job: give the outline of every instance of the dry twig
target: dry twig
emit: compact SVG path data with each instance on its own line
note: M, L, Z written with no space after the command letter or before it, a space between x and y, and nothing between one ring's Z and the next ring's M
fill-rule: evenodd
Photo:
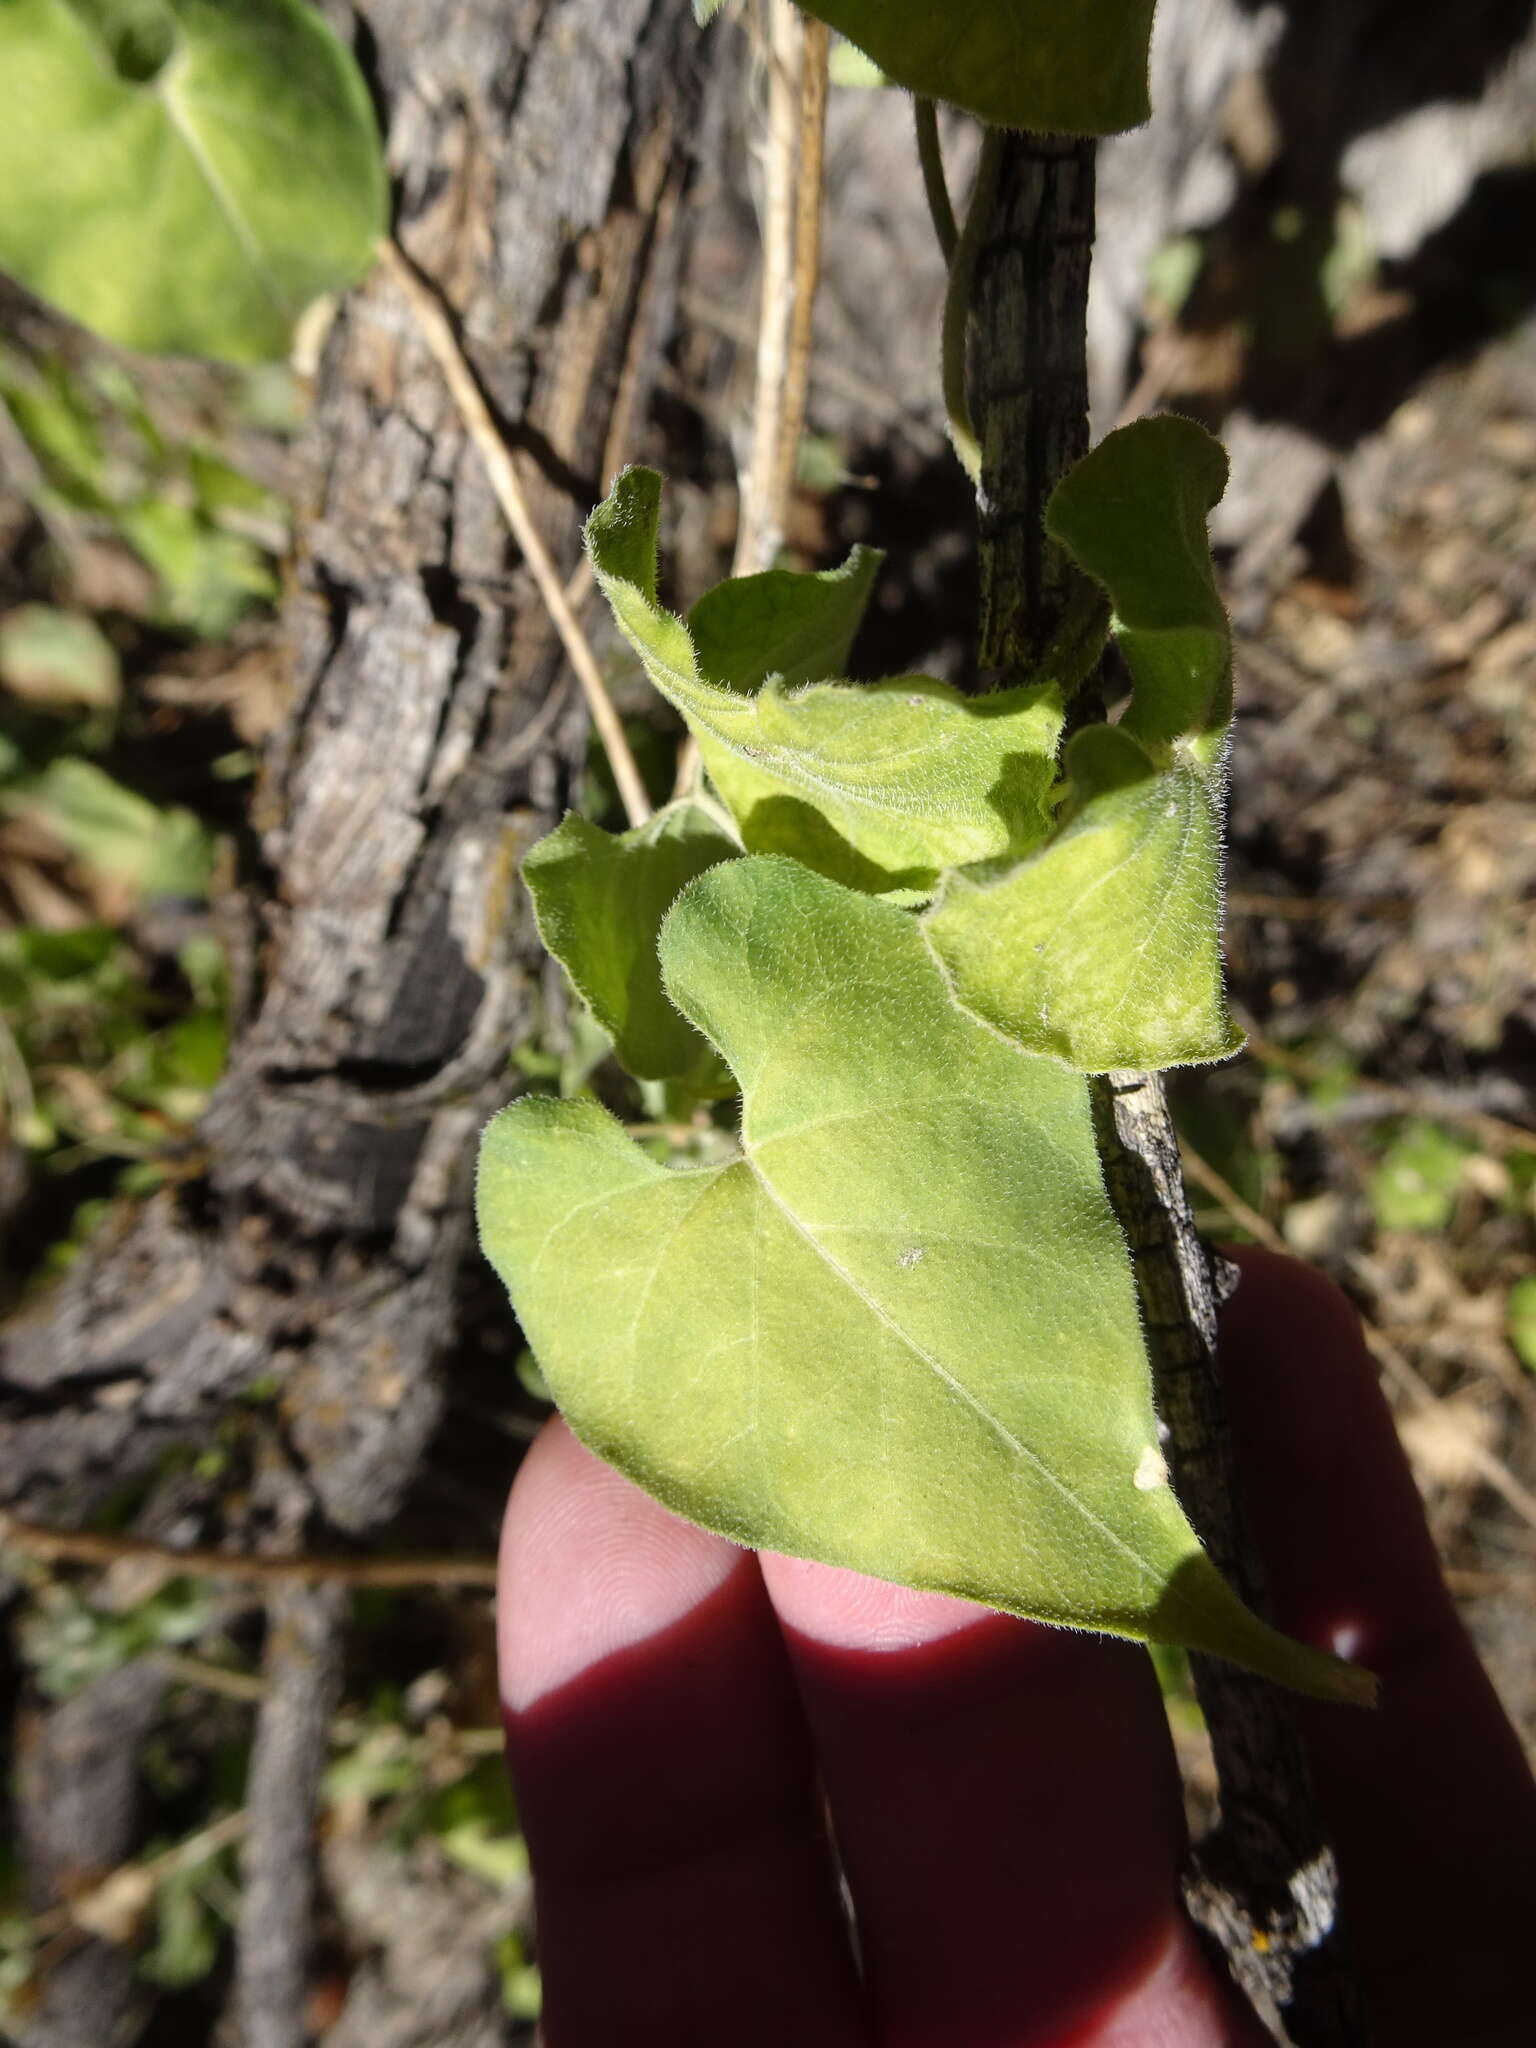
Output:
M169 1576L197 1576L263 1584L297 1583L315 1585L333 1582L356 1588L400 1590L417 1587L491 1588L495 1583L495 1559L466 1556L427 1554L401 1557L251 1556L206 1549L181 1549L128 1537L92 1531L61 1531L0 1511L0 1546L8 1545L42 1561L109 1566L125 1559L160 1564Z
M631 825L642 824L650 814L649 798L597 661L553 559L533 521L510 450L498 427L443 307L393 240L383 239L378 246L384 267L407 301L425 343L441 371L469 437L482 458L499 503L581 685Z

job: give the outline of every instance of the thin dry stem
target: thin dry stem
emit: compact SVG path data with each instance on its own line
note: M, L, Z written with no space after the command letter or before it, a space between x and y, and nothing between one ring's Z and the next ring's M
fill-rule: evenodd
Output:
M251 1556L206 1549L183 1549L96 1531L61 1531L0 1512L0 1547L8 1546L43 1561L108 1567L126 1559L163 1566L168 1575L219 1578L252 1583L296 1582L317 1584L331 1582L372 1589L401 1589L421 1586L478 1588L495 1586L495 1559L470 1556L422 1555L396 1557L294 1556Z
M742 487L734 574L747 574L770 567L780 544L783 517L774 503L795 288L795 189L799 133L799 79L803 34L801 20L791 0L766 0L765 46L768 102L764 157L764 193L761 222L762 257L751 453Z
M786 526L797 473L800 444L804 430L812 353L814 313L821 259L825 141L830 33L825 24L806 17L801 35L793 293L772 499L772 517L781 538Z
M425 343L441 371L469 437L482 458L499 503L581 685L631 826L643 823L652 813L645 787L594 654L555 563L533 521L510 450L496 423L442 304L394 242L384 238L378 246L383 265L406 299Z

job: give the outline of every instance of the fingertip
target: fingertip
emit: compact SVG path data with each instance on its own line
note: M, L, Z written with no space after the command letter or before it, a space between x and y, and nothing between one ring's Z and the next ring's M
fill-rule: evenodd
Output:
M750 1568L747 1555L720 1538L676 1518L582 1444L562 1418L556 1416L541 1430L519 1470L504 1516L499 1557L498 1650L503 1702L517 1713L602 1660L663 1632L715 1592L734 1571Z
M982 1623L1012 1625L989 1608L953 1596L905 1587L849 1570L775 1553L761 1553L760 1564L769 1594L782 1625L807 1639L835 1647L878 1652L916 1649Z

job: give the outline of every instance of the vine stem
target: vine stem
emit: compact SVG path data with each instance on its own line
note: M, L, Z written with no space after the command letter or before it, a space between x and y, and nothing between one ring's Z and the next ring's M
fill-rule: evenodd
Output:
M1086 307L1094 221L1093 144L1048 135L993 138L995 186L983 222L974 199L961 240L978 230L963 299L952 285L946 328L946 376L972 362L978 463L982 667L1006 683L1029 679L1073 637L1088 581L1044 529L1044 507L1057 481L1088 449ZM1357 1980L1343 1935L1334 1862L1314 1795L1293 1701L1271 1685L1213 1657L1191 1658L1221 1785L1221 1825L1193 1851L1184 1882L1186 1903L1267 2025L1303 2048L1353 2048L1365 2038ZM1196 1232L1180 1168L1179 1147L1159 1075L1128 1073L1094 1077L1088 1083L1107 1191L1130 1250L1172 1483L1199 1538L1242 1597L1262 1614L1267 1605L1256 1556L1238 1508L1216 1353L1218 1302L1231 1271L1212 1259Z
M976 264L994 209L1003 150L1003 132L988 126L984 132L964 225L959 231L950 260L942 323L942 388L950 435L957 455L972 482L979 487L982 479L982 455L970 410L967 345Z
M935 101L916 95L913 102L917 146L927 205L946 264L952 262L958 241L959 229L949 192L944 166Z
M393 240L384 237L378 247L383 267L404 297L426 347L437 364L470 439L482 459L498 501L584 693L630 826L640 825L652 814L648 795L598 663L558 569L534 521L512 455L457 338L444 305Z

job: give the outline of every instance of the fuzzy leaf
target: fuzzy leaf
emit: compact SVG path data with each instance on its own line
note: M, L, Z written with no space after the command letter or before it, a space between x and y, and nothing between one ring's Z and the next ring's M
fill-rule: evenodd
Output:
M1171 414L1135 422L1110 434L1064 476L1047 504L1046 530L1068 547L1083 569L1105 587L1113 608L1112 630L1135 681L1134 697L1120 725L1155 749L1178 741L1198 766L1218 767L1232 713L1230 630L1214 574L1207 533L1208 514L1224 492L1229 466L1222 445L1194 422Z
M1082 135L1115 133L1138 125L1148 117L1147 64L1154 0L957 0L957 4L936 7L931 0L800 0L806 11L844 34L895 81L926 97L948 100L997 125Z
M286 354L295 321L311 301L354 280L367 266L387 213L382 155L367 92L353 59L317 12L301 0L3 0L0 11L0 264L35 291L112 341L141 350L190 352L246 361Z
M640 826L614 837L574 813L530 851L523 866L541 937L614 1044L614 1052L628 1071L641 1078L681 1080L700 1097L734 1094L736 1084L712 1048L673 1005L663 989L656 945L663 920L684 886L718 862L739 856L740 848L701 807L681 801L664 809Z
M963 1006L1029 1051L1050 1055L1081 1072L1163 1068L1227 1057L1243 1043L1225 1005L1215 904L1220 883L1220 827L1203 780L1188 767L1157 773L1144 748L1119 728L1094 725L1074 736L1066 758L1077 805L1043 851L1019 864L959 871L947 878L943 896L923 920L927 935Z
M1051 498L1046 524L1110 594L1113 628L1134 679L1133 699L1118 727L1088 726L1068 745L1062 821L1044 846L1011 867L998 863L949 876L923 927L960 1003L1025 1049L1061 1059L1079 1071L1152 1070L1228 1057L1243 1043L1226 1007L1220 955L1223 763L1231 712L1230 634L1211 565L1204 520L1226 481L1226 458L1219 445L1190 421L1159 416L1113 433L1068 474Z
M697 603L686 624L657 602L656 555L660 478L647 469L626 470L587 525L588 548L608 602L658 690L681 712L698 738L711 777L736 818L750 851L784 851L834 878L869 891L926 888L943 868L1030 848L1047 829L1046 799L1061 720L1059 693L1049 685L971 700L932 678L916 676L863 685L817 680L839 673L879 559L857 549L842 569L815 576L778 572L725 582Z
M582 1439L677 1512L729 1536L1063 1623L1208 1648L1325 1696L1362 1696L1367 1677L1282 1638L1243 1609L1202 1553L1164 1479L1129 1262L1101 1184L1085 1082L1054 1065L1018 1054L953 1006L910 914L777 859L746 859L718 867L687 889L662 930L663 971L674 1001L726 1055L744 1090L741 1158L722 1167L678 1171L657 1164L595 1103L523 1099L493 1121L483 1143L478 1191L481 1234L567 1419Z

